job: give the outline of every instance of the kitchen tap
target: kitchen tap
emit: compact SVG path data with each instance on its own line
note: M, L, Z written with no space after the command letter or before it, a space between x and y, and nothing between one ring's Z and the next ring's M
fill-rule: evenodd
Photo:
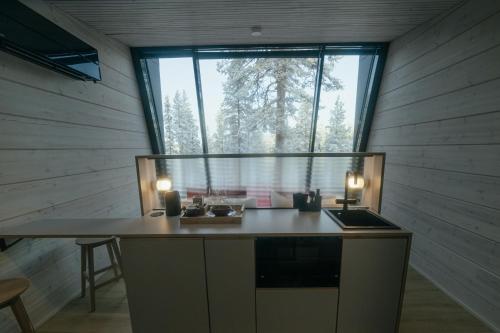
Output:
M344 198L342 199L337 199L336 201L339 205L341 202L343 206L342 208L343 212L348 210L348 204L351 203L356 203L356 199L348 199L349 190L349 186L350 187L354 189L359 189L363 188L364 184L364 180L363 177L356 172L351 171L347 171L345 177L345 181ZM352 180L352 182L350 185L350 180Z
M351 171L347 171L345 177L345 188L343 202L343 211L347 211L348 209L348 181L349 177L352 173Z

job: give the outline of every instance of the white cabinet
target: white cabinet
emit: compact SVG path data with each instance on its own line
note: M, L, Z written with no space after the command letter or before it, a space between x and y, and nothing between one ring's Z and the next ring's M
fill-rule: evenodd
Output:
M257 310L257 333L277 333L281 332L292 333L334 333L335 329L337 313L338 288L268 288L262 289L258 288L256 292Z
M122 238L120 242L123 254L122 258L133 331L136 333L157 332L194 333L209 333L209 320L205 274L204 246L203 239L155 238Z
M254 239L205 239L205 248L206 266L211 326L211 333L255 333L255 272Z
M407 244L408 238L375 238L371 239L353 238L344 238L343 242L339 301L338 328L337 333L395 333L399 314L403 279L406 262Z
M395 333L399 314L402 286L405 269L408 238L343 238L342 245L342 256L339 287L303 288L256 288L255 249L254 239L246 238L229 239L225 238L125 238L121 240L123 266L133 330L136 333L162 332L185 333Z

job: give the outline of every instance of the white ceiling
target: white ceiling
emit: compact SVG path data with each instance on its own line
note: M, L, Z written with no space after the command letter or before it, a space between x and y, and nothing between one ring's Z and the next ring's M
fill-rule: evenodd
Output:
M66 12L104 33L132 46L205 45L234 44L280 43L390 41L457 4L462 0L251 0L74 0L47 0ZM263 35L259 37L251 37L250 28L256 25L262 26Z

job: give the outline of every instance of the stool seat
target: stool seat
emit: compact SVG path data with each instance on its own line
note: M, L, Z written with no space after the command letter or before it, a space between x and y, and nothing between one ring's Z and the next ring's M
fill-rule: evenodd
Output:
M82 246L86 245L97 246L103 245L112 241L114 239L111 237L109 238L79 238L75 240L75 243L78 245Z
M30 284L30 280L23 278L13 278L11 279L0 280L0 308L10 307L15 316L18 323L23 333L34 333L35 331L27 313L23 303L21 299L21 294L29 288Z
M116 281L121 278L122 274L121 257L116 236L106 238L79 238L74 241L81 249L81 297L85 297L86 293L86 283L89 282L90 302L90 312L95 312L95 290L111 282ZM94 249L104 245L107 250L110 261L110 266L109 266L96 270L94 266ZM95 278L97 274L102 273L111 269L114 271L115 277L103 282L96 284Z
M25 291L27 290L30 285L30 280L23 278L14 278L12 279L0 280L0 305L9 302L19 296Z

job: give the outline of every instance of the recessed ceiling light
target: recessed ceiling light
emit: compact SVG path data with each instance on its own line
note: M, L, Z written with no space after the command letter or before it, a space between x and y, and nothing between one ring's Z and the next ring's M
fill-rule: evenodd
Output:
M262 30L261 26L254 26L252 27L251 28L251 36L256 37L262 36Z

